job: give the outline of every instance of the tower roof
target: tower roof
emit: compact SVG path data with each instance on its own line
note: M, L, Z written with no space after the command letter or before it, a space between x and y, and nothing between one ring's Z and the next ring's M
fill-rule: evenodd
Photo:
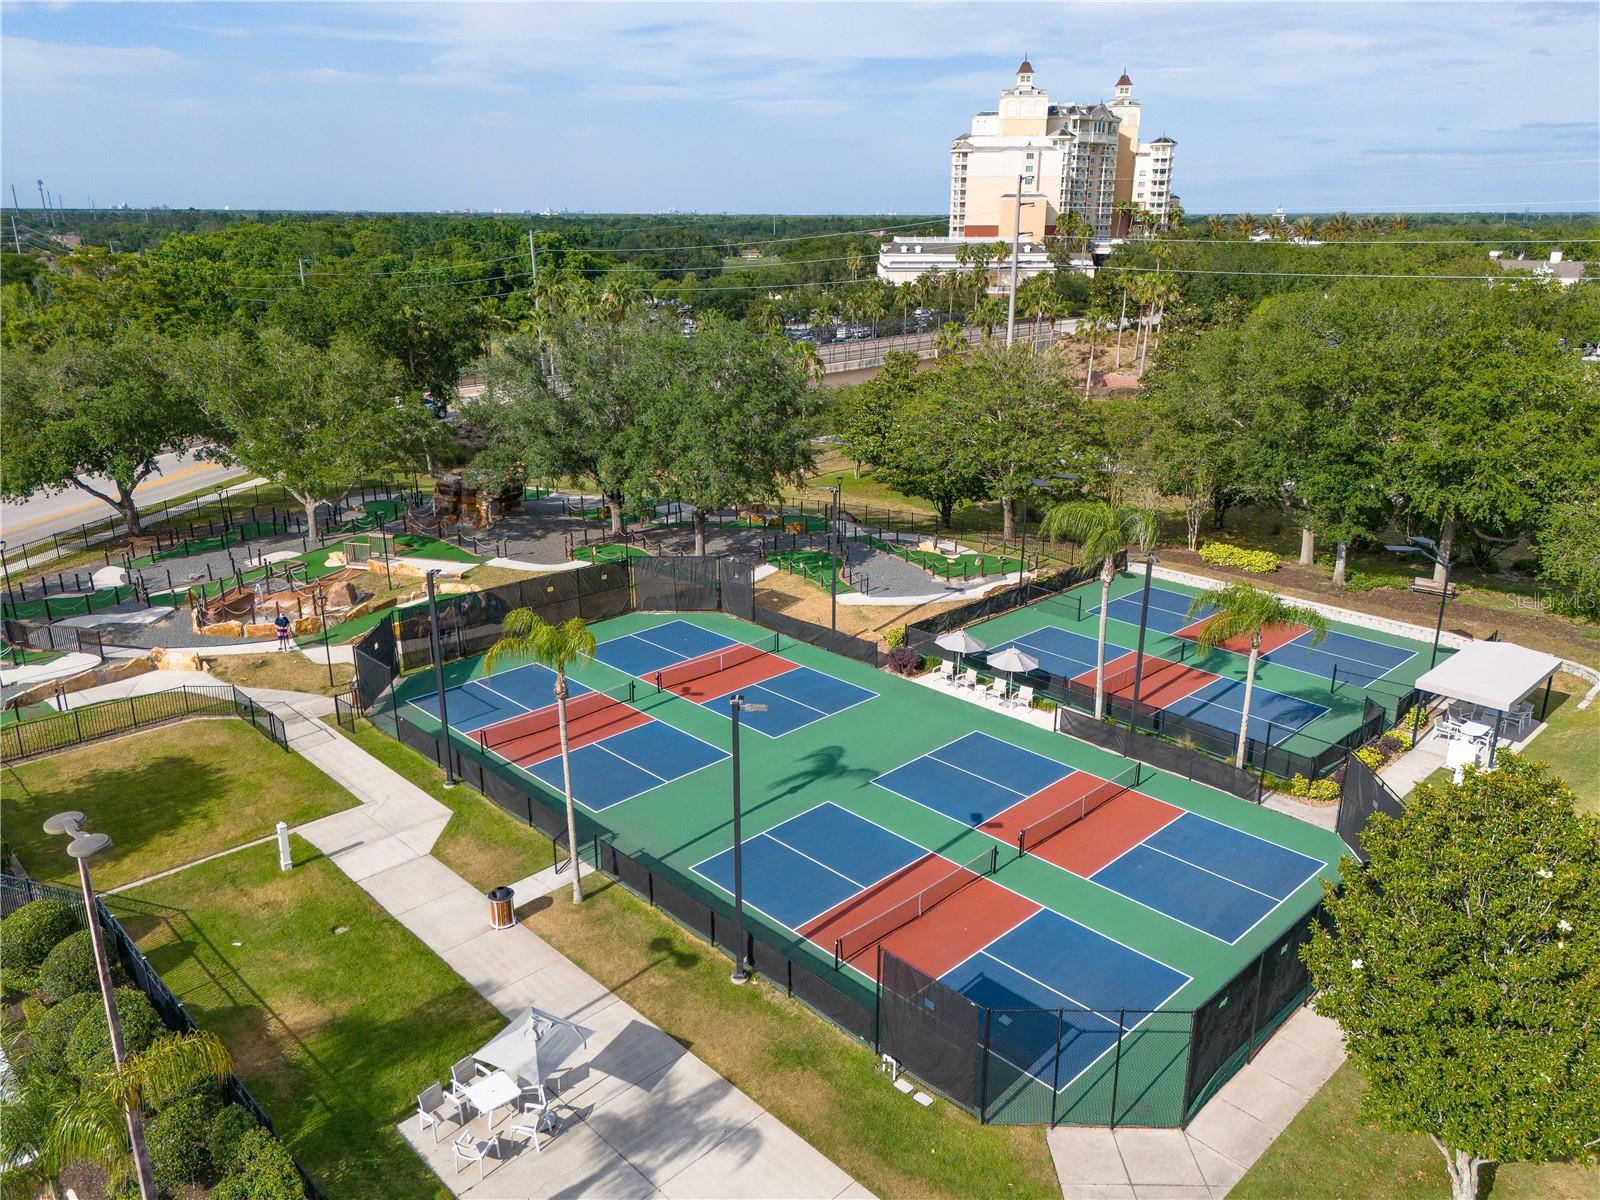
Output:
M1025 57L1021 64L1017 70L1017 74L1032 74L1034 70L1030 62Z
M1117 81L1116 86L1120 87L1125 86L1131 86L1131 79L1125 71Z

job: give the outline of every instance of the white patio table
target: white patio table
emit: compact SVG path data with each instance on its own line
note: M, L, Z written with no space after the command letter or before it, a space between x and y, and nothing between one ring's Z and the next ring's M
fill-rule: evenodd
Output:
M474 1108L489 1115L489 1129L495 1125L494 1111L503 1106L515 1106L521 1095L521 1086L507 1071L499 1070L485 1076L463 1089L468 1100Z

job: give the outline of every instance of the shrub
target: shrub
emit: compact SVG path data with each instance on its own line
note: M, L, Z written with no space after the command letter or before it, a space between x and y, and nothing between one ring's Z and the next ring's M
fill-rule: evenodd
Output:
M287 1151L266 1129L258 1127L241 1135L235 1145L235 1162L218 1186L213 1190L211 1200L304 1200L305 1192L293 1160Z
M39 986L39 976L37 971L19 967L0 968L0 994L7 998L25 995L36 991Z
M888 657L888 664L891 670L903 675L908 675L916 672L921 668L922 660L921 654L911 647L901 645L892 650Z
M207 1137L207 1146L214 1169L224 1175L228 1174L239 1159L241 1139L248 1133L261 1127L253 1115L246 1109L238 1105L229 1105L215 1114L211 1122Z
M1411 749L1415 743L1410 724L1401 724L1392 729L1385 735L1385 739L1391 739L1396 742L1401 749Z
M155 1183L162 1193L174 1193L185 1184L201 1182L210 1176L212 1167L208 1146L208 1135L212 1120L218 1111L216 1100L206 1095L194 1095L165 1107L147 1122L146 1137Z
M1292 795L1321 802L1336 801L1340 794L1340 784L1331 777L1312 781L1302 774L1297 773L1288 781L1287 790Z
M1200 546L1199 555L1203 560L1214 565L1230 567L1256 574L1266 574L1278 570L1279 561L1276 555L1267 550L1252 550L1225 543L1209 542Z
M1359 748L1355 752L1355 757L1371 770L1376 771L1382 766L1385 760L1383 753L1375 744Z
M1381 575L1357 571L1347 572L1345 586L1346 590L1356 592L1367 592L1383 589L1402 589L1409 586L1409 576Z
M47 1063L59 1062L65 1054L68 1044L79 1024L91 1014L100 1014L96 1017L103 1027L104 1021L101 1000L97 992L83 992L69 997L47 1009L29 1029L30 1054Z
M1394 731L1390 731L1378 739L1376 744L1386 761L1402 751L1410 747L1410 738L1398 734Z
M905 645L907 634L906 626L895 626L887 629L884 634L884 640L886 647L893 649Z
M50 1002L58 1002L78 993L98 990L98 981L91 932L87 929L81 929L69 935L56 945L46 957L39 971L40 986ZM111 962L113 982L121 982L120 964Z
M37 970L51 950L68 935L81 927L81 911L77 908L54 899L39 899L24 905L0 923L0 967L11 969Z
M105 1020L83 1020L72 1034L66 1048L66 1062L73 1072L81 1081L113 1067L113 1061L108 1030ZM129 1054L140 1053L165 1032L165 1027L144 993L132 988L122 987L114 990L125 1045Z

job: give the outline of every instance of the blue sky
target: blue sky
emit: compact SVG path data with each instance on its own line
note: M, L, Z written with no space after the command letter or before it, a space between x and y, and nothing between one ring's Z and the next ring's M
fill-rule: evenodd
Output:
M1056 100L1102 100L1125 68L1143 105L1146 137L1164 132L1178 140L1174 179L1188 211L1600 207L1600 8L1590 0L1550 3L989 4L953 4L30 4L0 6L0 175L34 205L39 176L70 205L101 204L422 210L453 208L941 213L946 203L949 142L980 108L991 108L1024 51Z

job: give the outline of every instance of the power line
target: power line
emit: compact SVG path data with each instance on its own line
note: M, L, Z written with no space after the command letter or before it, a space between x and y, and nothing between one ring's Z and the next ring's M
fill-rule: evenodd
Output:
M1124 266L1108 264L1095 269L1101 271L1181 275L1261 277L1318 279L1363 279L1393 281L1403 280L1492 282L1497 279L1508 279L1512 277L1490 273L1471 275L1310 272L1226 270L1164 267ZM1600 277L1579 277L1578 282L1598 282ZM1542 260L1525 260L1531 268L1538 266Z

